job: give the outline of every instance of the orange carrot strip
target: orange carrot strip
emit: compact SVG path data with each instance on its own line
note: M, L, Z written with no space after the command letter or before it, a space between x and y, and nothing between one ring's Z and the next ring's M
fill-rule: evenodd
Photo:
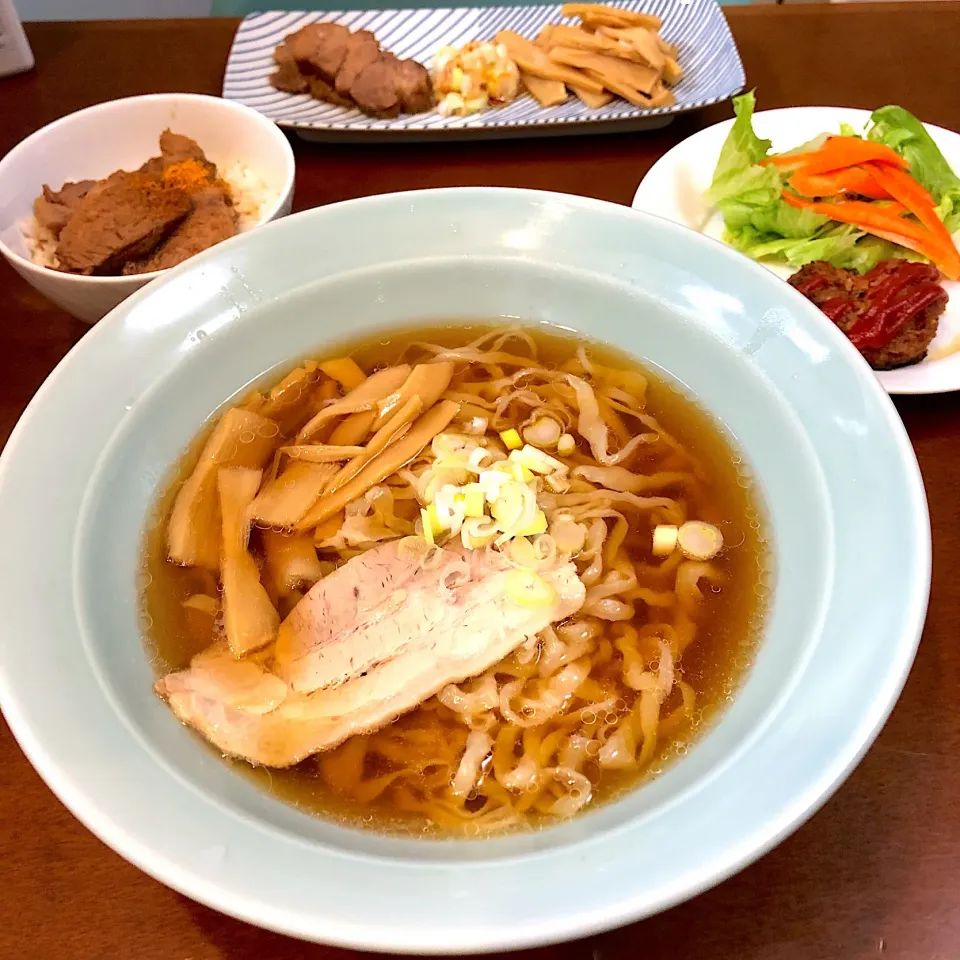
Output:
M948 264L955 271L960 273L960 255L949 232L937 215L933 197L918 181L905 172L878 165L874 171L874 176L879 184L885 187L896 200L905 205L917 218L937 239L944 248L948 256Z
M869 231L871 224L883 228L899 229L904 237L910 237L918 240L933 239L928 230L920 224L901 220L896 212L891 213L890 207L863 201L843 200L833 203L818 202L794 195L785 190L782 195L784 200L792 206L802 209L810 209L838 221L860 226Z
M847 201L832 204L802 201L802 198L784 197L792 205L808 208L838 221L852 224L875 236L892 242L921 254L940 267L948 277L952 274L947 253L928 230L920 225L873 210L870 203ZM849 208L860 206L868 210Z
M784 199L793 206L809 209L838 221L856 226L868 233L885 238L927 256L932 260L942 259L942 249L928 230L920 225L877 210L869 203L853 201L842 201L835 203L825 203L806 200L784 194Z
M872 165L872 173L877 182L885 187L891 196L908 206L923 223L921 213L929 217L935 218L936 227L945 229L935 214L935 204L932 196L920 183L907 173L880 165Z
M926 256L940 268L951 279L960 278L960 273L956 272L949 251L945 249L939 238L923 225L907 221L875 204L863 201L842 201L835 203L826 203L808 200L784 190L783 197L789 205L802 209L809 209L835 220L857 226L875 236L886 239Z
M807 151L797 154L775 155L762 161L781 166L801 166L807 174L820 174L843 169L868 162L888 164L903 169L908 167L907 161L887 146L853 137L834 136L828 139L822 147L815 151Z
M795 171L789 177L790 186L797 192L806 197L826 197L844 193L853 193L875 199L891 199L891 194L879 184L870 171L861 165L826 174L811 175L803 167Z
M903 169L908 167L907 161L887 145L852 137L837 136L829 138L819 152L819 157L808 165L808 172L812 174L849 167L868 162L882 163Z

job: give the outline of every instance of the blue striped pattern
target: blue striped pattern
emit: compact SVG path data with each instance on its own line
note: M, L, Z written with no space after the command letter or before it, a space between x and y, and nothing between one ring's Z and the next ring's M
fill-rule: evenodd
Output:
M557 128L617 122L618 128L632 121L643 127L654 116L667 116L726 100L743 89L745 78L738 51L716 0L625 0L617 6L659 15L663 21L662 36L680 49L678 59L686 74L674 90L676 105L644 111L618 99L602 109L592 110L573 97L557 107L543 108L527 94L505 106L465 118L445 117L435 112L384 120L367 117L358 111L319 102L307 96L285 94L270 87L267 76L274 71L272 52L286 35L311 22L334 21L353 29L372 30L384 48L403 58L413 58L427 66L440 45L460 46L472 39L491 40L499 30L510 29L533 39L544 24L565 22L556 5L409 10L380 10L333 12L269 12L249 15L240 25L231 48L224 81L223 96L252 107L282 126L333 136L352 133L440 135L446 130L483 136Z

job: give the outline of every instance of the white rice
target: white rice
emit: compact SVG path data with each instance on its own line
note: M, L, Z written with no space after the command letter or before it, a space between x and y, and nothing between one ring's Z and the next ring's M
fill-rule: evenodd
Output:
M49 229L42 226L32 214L21 223L21 232L28 257L34 264L55 269L59 267L59 260L57 256L57 239Z
M238 231L243 232L257 226L261 221L267 209L276 199L276 195L257 174L241 162L237 161L222 171L218 167L218 175L229 186L238 216ZM21 223L21 231L28 258L36 265L55 269L59 267L59 260L56 254L58 241L50 229L43 227L32 214Z
M268 207L277 200L275 191L270 190L262 178L238 160L223 171L217 171L230 188L238 215L238 226L240 233L259 224Z

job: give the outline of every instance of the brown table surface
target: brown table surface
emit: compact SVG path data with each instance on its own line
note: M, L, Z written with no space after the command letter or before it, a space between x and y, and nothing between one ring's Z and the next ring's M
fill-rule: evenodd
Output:
M858 769L825 807L771 854L708 893L656 917L609 934L531 953L558 960L642 957L646 960L895 960L957 960L960 956L960 653L960 396L897 400L925 475L933 527L935 562L930 612L916 664L892 718ZM0 958L82 960L288 960L304 958L348 959L350 952L305 944L247 926L194 903L140 873L90 835L46 789L3 725L0 734ZM898 102L928 121L960 130L957 75L960 3L899 3L886 5L746 7L726 10L751 83L758 88L762 107L830 103L868 108ZM327 146L294 142L298 169L296 209L368 194L445 185L492 185L545 188L629 204L641 176L661 154L695 129L730 115L725 105L684 119L655 134L436 146ZM86 105L128 95L165 91L217 93L236 20L40 24L27 27L37 60L36 73L0 81L0 155L38 127ZM36 388L87 328L44 300L0 263L0 433L4 440Z

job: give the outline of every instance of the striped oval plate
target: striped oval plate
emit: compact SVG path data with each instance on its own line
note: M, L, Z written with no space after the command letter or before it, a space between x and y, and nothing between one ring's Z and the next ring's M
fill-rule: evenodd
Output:
M446 117L434 112L385 120L370 118L357 111L274 90L267 80L273 69L272 52L286 35L311 22L334 21L352 28L372 31L385 49L428 65L436 49L446 44L460 46L472 39L491 40L499 30L510 28L532 39L545 24L565 22L558 5L325 12L268 12L249 15L239 26L230 52L222 95L251 107L283 126L293 128L309 139L431 138L532 136L644 129L666 125L673 115L725 100L742 90L745 80L741 60L725 19L715 0L623 0L618 7L656 14L663 19L662 36L680 49L678 59L686 74L674 90L676 105L644 111L618 99L602 109L590 109L573 97L559 106L543 108L527 94L502 107L464 118Z

